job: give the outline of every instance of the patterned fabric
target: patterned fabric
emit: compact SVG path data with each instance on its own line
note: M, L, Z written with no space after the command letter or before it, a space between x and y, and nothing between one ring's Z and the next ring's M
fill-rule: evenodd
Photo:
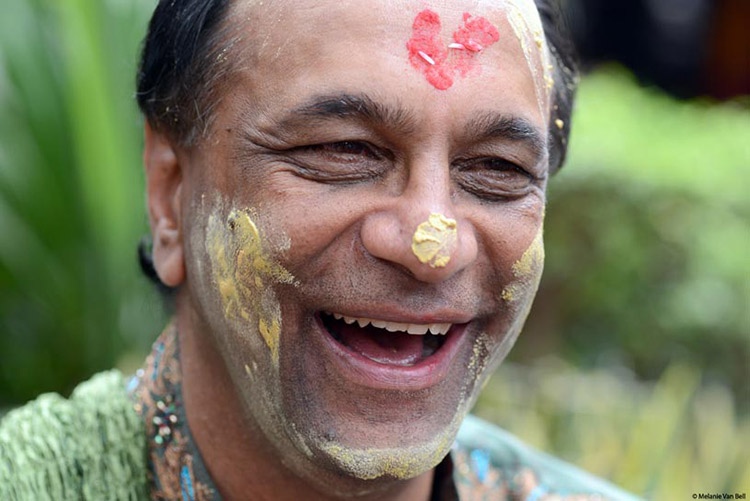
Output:
M635 498L611 485L554 458L533 450L511 435L470 415L461 430L452 451L436 469L431 501L599 501L607 499L629 501ZM151 498L159 500L214 501L222 499L209 475L190 433L182 404L180 359L176 328L171 324L158 339L144 366L131 381L128 389L135 400L135 409L145 422L148 442L148 473Z
M135 401L134 407L145 423L148 453L148 479L151 499L158 500L209 501L221 499L212 482L190 433L182 403L182 381L176 329L172 323L157 340L142 369L138 370L128 387Z

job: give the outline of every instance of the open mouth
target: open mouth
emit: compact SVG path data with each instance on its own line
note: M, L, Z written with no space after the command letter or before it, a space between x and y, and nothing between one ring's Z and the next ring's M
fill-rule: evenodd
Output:
M454 325L449 323L423 324L408 324L356 317L350 317L336 313L320 312L319 316L324 327L334 340L349 350L380 364L406 367L415 365L437 353L450 335Z

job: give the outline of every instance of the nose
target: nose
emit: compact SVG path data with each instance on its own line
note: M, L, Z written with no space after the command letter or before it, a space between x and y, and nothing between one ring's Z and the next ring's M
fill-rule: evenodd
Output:
M447 169L422 169L414 168L410 172L406 187L400 194L387 202L380 209L366 215L361 231L362 240L365 248L371 255L404 268L420 281L431 283L440 283L460 272L476 260L478 246L474 227L467 219L460 217L451 199L450 175Z

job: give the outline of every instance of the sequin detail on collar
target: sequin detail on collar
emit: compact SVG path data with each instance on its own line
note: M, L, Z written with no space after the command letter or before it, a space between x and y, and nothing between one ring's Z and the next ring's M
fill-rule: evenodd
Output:
M217 501L221 498L212 482L190 433L182 403L182 380L177 333L174 324L170 324L154 344L151 354L147 358L143 368L138 371L129 385L136 410L145 422L148 438L148 458L150 498L157 500L210 501Z

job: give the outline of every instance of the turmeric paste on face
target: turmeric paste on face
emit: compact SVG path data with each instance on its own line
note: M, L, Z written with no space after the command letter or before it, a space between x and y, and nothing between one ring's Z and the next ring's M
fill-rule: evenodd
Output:
M418 226L413 236L411 250L420 262L435 268L445 267L449 262L457 244L457 222L438 213L432 213L427 220Z
M214 269L215 279L219 287L227 318L247 322L256 321L259 332L268 347L275 364L278 360L279 340L281 325L281 314L279 305L270 283L294 283L294 277L274 260L263 248L260 232L248 211L232 210L223 224L217 215L212 214L209 219L208 237L209 243L208 247Z

